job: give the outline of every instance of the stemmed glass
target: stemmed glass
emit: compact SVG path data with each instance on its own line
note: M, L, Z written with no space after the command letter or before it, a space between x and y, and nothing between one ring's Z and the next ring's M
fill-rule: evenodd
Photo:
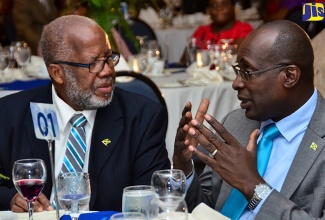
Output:
M152 71L154 63L160 59L160 52L158 44L155 40L147 40L149 41L145 41L142 47L141 53L145 55L146 55L145 66L146 64L146 69L145 73L150 75L151 73L152 75Z
M14 54L14 56L18 64L22 69L23 74L25 72L26 67L30 61L31 53L31 48L26 45L22 45L24 46L20 46L16 47Z
M36 201L43 188L45 184L47 174L46 173L46 169L44 161L40 159L23 159L21 160L17 160L14 164L12 172L13 182L17 190L27 203L28 206L29 220L33 220L33 202Z
M78 220L79 214L80 216L80 211L85 211L89 210L89 203L91 190L90 189L90 184L89 173L76 172L74 173L63 173L59 175L58 180L58 198L60 206L65 210L70 212L70 217L71 215L72 220Z
M151 201L148 208L147 219L152 220L187 220L188 216L188 209L186 203L184 199L180 197L170 196L164 196L162 197L156 198L152 200Z
M9 67L10 59L9 52L5 51L0 51L0 83L1 81L4 82L5 80L5 76L4 71Z
M186 186L186 177L183 171L182 170L174 169L168 169L164 170L159 170L154 172L151 179L151 185L155 188L155 192L160 196L158 197L167 196L175 196L183 198L185 198Z

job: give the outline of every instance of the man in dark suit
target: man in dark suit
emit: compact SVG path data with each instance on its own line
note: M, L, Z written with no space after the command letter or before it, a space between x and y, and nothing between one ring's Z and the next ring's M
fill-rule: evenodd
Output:
M196 119L191 120L191 106L189 102L184 109L183 114L177 134L173 159L174 168L182 169L188 176L192 169L191 158L193 153L208 165L201 176L192 175L188 180L191 184L186 197L187 203L191 211L198 203L203 202L232 219L261 219L265 220L282 219L325 219L325 133L324 129L325 117L325 100L314 87L313 80L314 71L313 66L314 58L313 49L308 35L297 25L285 19L264 24L255 30L244 40L239 49L237 58L238 64L233 67L237 76L233 83L233 88L238 91L238 97L241 102L241 108L226 115L221 124L210 115L206 114L209 104L209 100L203 100L197 114ZM262 145L265 137L271 127L277 134L270 138L267 145ZM210 154L209 156L202 153L191 138L200 143ZM262 147L271 146L269 153L261 153ZM204 119L214 128L210 130L202 124ZM240 200L239 195L243 198L242 203L236 203ZM261 172L263 165L266 169Z
M112 51L106 34L93 20L81 16L72 15L61 17L50 23L45 29L41 38L41 47L45 62L52 81L50 85L22 92L0 99L0 138L0 193L0 210L11 210L17 212L27 211L26 203L17 192L12 182L1 176L11 177L11 171L15 160L26 158L42 158L46 164L48 176L46 183L41 195L34 205L34 211L53 210L50 201L52 186L49 153L46 141L36 139L34 132L30 107L30 102L43 103L53 103L57 114L60 133L60 139L55 142L55 176L59 174L63 163L68 135L72 126L68 122L75 113L82 113L86 118L88 123L84 126L86 133L86 150L83 171L90 173L91 197L89 206L91 210L114 210L121 211L123 187L134 185L149 185L152 173L157 170L171 168L165 144L165 133L167 124L166 109L161 105L142 96L115 87L115 74L114 67L118 62L119 54Z

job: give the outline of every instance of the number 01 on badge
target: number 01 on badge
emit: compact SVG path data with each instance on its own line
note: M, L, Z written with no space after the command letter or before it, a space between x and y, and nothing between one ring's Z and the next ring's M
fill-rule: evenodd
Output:
M51 140L58 140L59 138L59 130L58 125L57 118L54 106L51 104L39 103L35 103L31 102L30 105L35 134L38 139Z

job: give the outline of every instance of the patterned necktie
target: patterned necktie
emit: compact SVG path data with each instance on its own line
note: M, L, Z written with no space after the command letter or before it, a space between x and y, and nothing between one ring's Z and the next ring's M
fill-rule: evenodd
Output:
M269 159L272 149L273 142L273 138L274 138L280 134L279 130L273 122L264 127L263 135L258 144L257 149L257 165L258 173L262 176L264 175ZM234 188L231 193L223 207L221 211L222 214L232 219L233 220L237 220L242 214L246 207L248 203L245 197L241 192Z
M84 159L86 150L86 138L84 126L88 122L83 114L76 114L71 118L70 123L72 124L72 128L68 138L67 147L63 162L63 167L62 165L61 173L66 172L82 172L84 163Z

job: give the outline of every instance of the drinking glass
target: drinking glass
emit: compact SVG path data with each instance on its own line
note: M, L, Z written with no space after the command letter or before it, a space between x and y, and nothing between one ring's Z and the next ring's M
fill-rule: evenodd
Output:
M27 203L28 208L29 220L33 220L33 202L36 201L43 188L45 184L46 178L46 169L44 161L40 159L24 159L15 161L12 172L13 182L17 190Z
M138 212L125 212L123 213L117 213L111 216L110 219L111 220L146 220L146 216L142 213Z
M164 196L162 197L156 198L151 201L149 205L148 212L147 214L148 220L167 220L165 219L172 220L187 220L188 216L188 209L185 201L183 198L175 196Z
M152 199L156 197L156 195L153 187L149 185L136 185L138 186L133 186L125 187L123 191L122 204L122 212L140 212L146 215L149 204Z
M58 198L60 206L65 210L70 212L70 217L71 215L72 220L78 220L80 213L79 211L85 211L89 210L89 203L91 191L90 188L90 184L89 173L76 172L74 173L63 173L59 175L58 182Z
M5 78L5 76L4 71L9 67L10 59L10 53L7 51L0 51L0 82L2 81L6 81Z
M176 196L184 198L185 197L186 187L186 177L183 171L182 170L174 169L168 169L164 170L159 170L154 172L151 179L151 184L154 188L159 197L166 196Z
M152 69L155 62L160 59L160 52L159 47L156 41L157 40L148 40L144 42L140 53L146 55L146 59L145 66L146 64L146 69L144 73L149 75L152 73Z
M24 46L20 46L16 47L14 54L14 56L18 64L22 69L23 72L25 72L25 69L28 64L30 60L31 54L31 48L26 45L22 45Z

